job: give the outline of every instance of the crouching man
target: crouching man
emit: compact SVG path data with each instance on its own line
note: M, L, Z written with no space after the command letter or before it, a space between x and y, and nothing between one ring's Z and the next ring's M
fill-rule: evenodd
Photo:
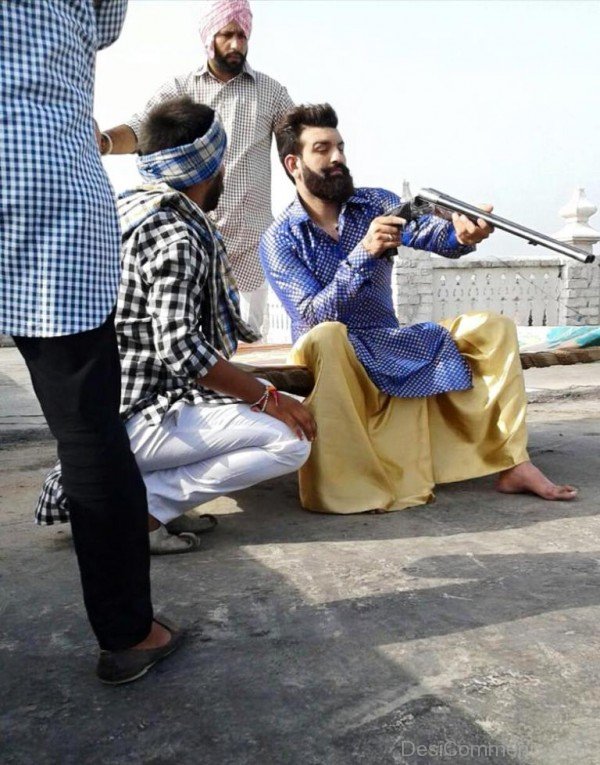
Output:
M122 234L122 272L115 322L122 364L122 392L121 413L148 493L150 544L153 553L185 552L198 546L193 527L177 521L186 511L214 498L296 470L306 461L315 432L314 418L303 405L231 364L227 359L235 352L239 339L252 343L257 337L240 317L238 295L221 237L206 214L216 207L223 189L223 159L228 139L214 110L184 97L164 102L150 112L140 130L138 169L148 184L120 195L118 204ZM68 509L60 487L60 466L48 475L37 509L37 519L41 524L65 519Z
M403 220L386 214L401 201L394 193L378 188L355 188L346 164L344 145L333 108L326 104L291 108L276 129L279 156L298 196L262 237L260 256L268 279L291 318L295 344L290 361L308 366L315 374L315 387L307 403L319 426L319 439L300 475L301 503L308 509L339 513L400 509L432 501L434 485L499 473L497 488L505 493L530 492L549 500L575 498L575 488L553 484L527 459L526 400L514 323L506 318L485 313L470 313L445 322L400 327L394 312L391 289L392 264L383 254L400 244L455 258L469 251L492 232L486 223L455 215L452 222L426 215L402 228Z

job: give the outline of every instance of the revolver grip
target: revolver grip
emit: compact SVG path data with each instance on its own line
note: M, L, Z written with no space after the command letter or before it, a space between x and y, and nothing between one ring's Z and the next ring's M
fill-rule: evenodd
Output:
M406 220L407 225L413 218L413 210L411 202L403 202L403 203L391 209L384 214L384 215L401 217ZM394 257L398 255L398 250L396 246L385 251L381 257L391 261ZM398 226L399 230L402 227Z

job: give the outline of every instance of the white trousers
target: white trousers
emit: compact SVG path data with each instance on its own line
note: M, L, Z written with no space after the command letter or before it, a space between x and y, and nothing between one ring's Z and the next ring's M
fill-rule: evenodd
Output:
M259 482L281 476L299 469L309 456L310 444L307 440L299 440L285 424L266 414L251 411L247 404L214 405L195 405L183 403L171 410L159 426L149 424L140 412L126 423L132 449L147 489L149 513L162 523L166 523L189 510L216 497L246 488Z
M263 337L263 341L266 340L268 329L268 313L267 308L268 286L266 280L262 285L255 290L246 292L240 291L240 311L242 319L255 330L261 333Z

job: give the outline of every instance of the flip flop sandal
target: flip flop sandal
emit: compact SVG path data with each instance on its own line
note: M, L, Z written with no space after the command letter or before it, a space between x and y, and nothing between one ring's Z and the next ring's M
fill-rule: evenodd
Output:
M180 554L190 552L198 549L200 545L200 541L194 534L188 533L183 533L176 535L169 533L165 526L160 525L158 529L149 532L149 538L150 554L155 555L161 555Z
M191 516L182 514L166 524L167 531L172 534L200 534L214 531L218 523L217 519L214 515L206 514Z

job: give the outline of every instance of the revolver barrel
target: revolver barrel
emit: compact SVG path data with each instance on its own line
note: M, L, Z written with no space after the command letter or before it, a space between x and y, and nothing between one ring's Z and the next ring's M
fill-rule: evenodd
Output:
M434 189L426 188L420 190L415 197L416 206L422 205L423 212L430 211L438 215L438 210L456 212L465 215L473 221L481 219L498 229L528 241L532 245L539 245L584 263L592 263L595 259L594 255L574 246L566 244L546 235L491 213L485 211ZM443 213L440 217L446 217Z

